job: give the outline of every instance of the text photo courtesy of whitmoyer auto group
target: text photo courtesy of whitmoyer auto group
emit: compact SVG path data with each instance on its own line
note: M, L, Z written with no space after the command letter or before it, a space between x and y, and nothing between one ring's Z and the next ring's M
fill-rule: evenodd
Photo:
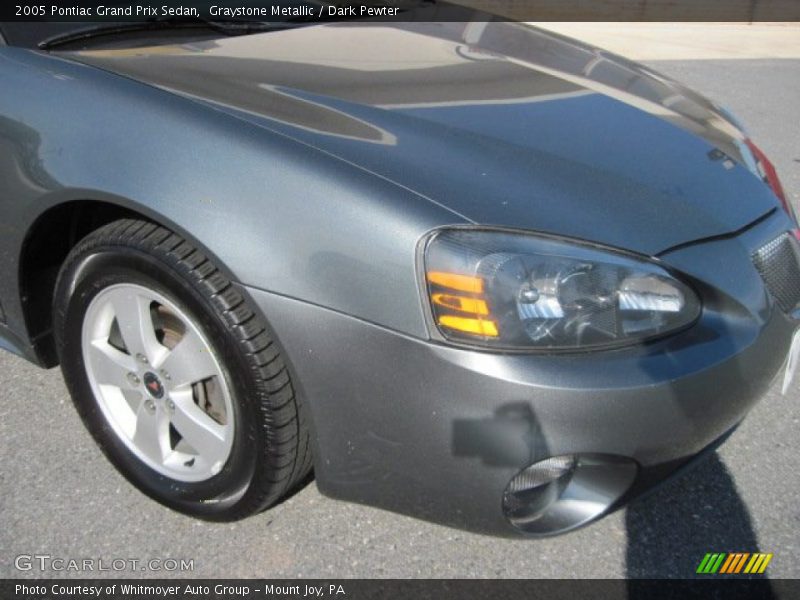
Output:
M800 447L800 129L800 4L794 0L364 0L227 0L142 3L72 0L66 3L18 3L0 6L0 597L15 600L54 599L499 598L796 598L800 593L800 477L793 465Z

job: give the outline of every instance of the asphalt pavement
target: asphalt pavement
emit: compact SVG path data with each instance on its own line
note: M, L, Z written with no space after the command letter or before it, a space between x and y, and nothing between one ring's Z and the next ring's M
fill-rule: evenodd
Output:
M690 577L705 552L763 551L775 554L767 572L770 577L800 577L800 475L796 464L800 445L800 378L785 397L773 388L723 447L690 472L670 482L645 499L575 533L544 540L506 540L472 534L321 496L313 482L282 504L262 514L234 524L210 524L177 514L146 498L124 480L100 454L75 413L58 370L44 371L6 353L0 355L0 577L80 576L87 573L19 571L14 566L16 556L41 554L68 559L192 559L194 577L289 577L320 578L387 577L551 577L555 578ZM773 160L795 205L800 197L800 59L702 60L648 63L718 100L745 121L753 137ZM170 572L110 572L98 576L165 576Z

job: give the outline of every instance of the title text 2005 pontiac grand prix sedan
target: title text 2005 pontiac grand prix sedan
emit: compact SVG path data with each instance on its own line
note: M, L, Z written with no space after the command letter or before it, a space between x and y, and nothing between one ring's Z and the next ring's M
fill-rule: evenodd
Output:
M424 22L256 23L156 21L133 26L5 25L0 54L0 346L47 368L60 364L78 412L109 460L141 491L171 508L211 520L239 519L274 504L314 470L317 486L329 495L496 535L549 535L582 526L627 502L726 438L775 379L790 383L800 284L797 222L770 162L728 112L676 82L620 57L523 24L498 22Z

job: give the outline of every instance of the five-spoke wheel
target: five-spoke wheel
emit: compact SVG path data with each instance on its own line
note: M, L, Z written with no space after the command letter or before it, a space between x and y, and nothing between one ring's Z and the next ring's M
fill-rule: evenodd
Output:
M95 440L118 470L145 493L176 510L209 519L226 520L242 518L276 502L306 476L311 467L310 438L300 400L296 397L286 364L259 310L249 301L243 289L230 281L208 257L180 236L155 224L138 220L120 220L96 230L74 246L60 272L54 303L54 328L62 371L77 409Z
M234 433L230 392L219 364L198 326L173 302L160 294L135 284L119 284L102 290L89 305L83 324L83 354L88 376L102 411L109 423L134 454L158 472L182 481L205 480L218 473L228 458Z

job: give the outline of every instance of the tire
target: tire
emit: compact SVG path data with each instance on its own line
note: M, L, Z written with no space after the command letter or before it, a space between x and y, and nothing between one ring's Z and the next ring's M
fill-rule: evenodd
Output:
M108 224L83 239L72 249L59 274L54 299L54 332L63 375L78 412L94 439L117 469L145 494L180 512L210 520L237 520L269 507L293 489L311 470L309 430L283 358L258 310L205 255L180 236L151 222L125 219Z

